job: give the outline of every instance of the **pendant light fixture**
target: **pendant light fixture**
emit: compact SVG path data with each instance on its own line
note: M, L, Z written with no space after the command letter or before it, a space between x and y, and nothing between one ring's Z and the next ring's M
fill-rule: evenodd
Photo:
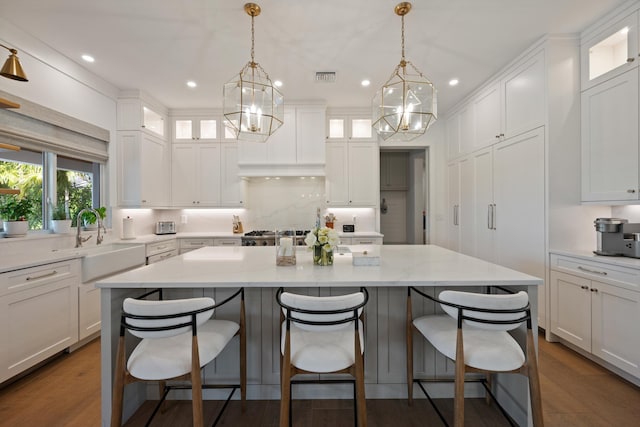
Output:
M254 3L248 3L244 5L245 12L251 16L251 59L242 69L239 74L226 83L223 88L223 113L225 117L225 125L232 130L238 140L265 142L283 123L284 110L283 103L283 96L273 84L265 70L254 60L254 18L260 14L261 10L260 6Z
M28 80L21 65L17 56L17 50L8 47L4 45L0 44L0 46L10 51L11 53L7 60L5 62L0 72L0 75L7 78L20 81L27 82Z
M395 8L395 13L401 17L402 23L401 43L402 49L401 61L396 67L388 81L377 91L372 103L373 117L373 126L376 131L384 140L397 141L410 141L423 134L437 120L437 111L436 90L432 82L427 79L411 62L405 59L404 17L411 9L411 2L401 2Z

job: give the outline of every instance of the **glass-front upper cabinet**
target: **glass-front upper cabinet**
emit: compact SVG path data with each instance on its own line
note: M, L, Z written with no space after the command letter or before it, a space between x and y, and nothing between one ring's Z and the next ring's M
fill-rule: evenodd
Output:
M371 117L366 115L338 114L327 115L327 141L334 141L348 140L357 141L377 141L377 135L373 130Z
M164 136L164 124L165 124L163 116L150 108L146 106L143 106L143 127L148 130L160 136Z
M583 41L581 49L582 91L631 69L636 67L640 59L638 45L638 14L634 13L621 20L614 22L605 29Z
M195 117L183 118L173 118L173 142L185 142L192 141L211 142L219 140L219 135L218 127L219 121L217 118L207 117Z

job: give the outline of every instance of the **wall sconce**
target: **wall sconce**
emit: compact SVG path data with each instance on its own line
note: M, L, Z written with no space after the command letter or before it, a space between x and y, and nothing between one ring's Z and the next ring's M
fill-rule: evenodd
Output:
M24 82L28 81L26 76L17 56L17 50L8 47L4 45L0 44L0 46L10 51L11 53L1 69L0 74L4 77Z

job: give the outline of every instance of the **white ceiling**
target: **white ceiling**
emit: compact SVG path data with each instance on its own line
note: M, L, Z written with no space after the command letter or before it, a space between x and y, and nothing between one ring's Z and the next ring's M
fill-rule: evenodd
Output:
M0 9L4 18L121 89L139 89L149 93L169 108L221 108L222 85L241 69L250 59L250 18L243 10L244 0L0 0ZM285 101L323 99L331 106L349 107L368 106L378 86L385 82L400 59L400 19L393 11L398 0L257 0L263 11L255 20L255 58L273 79L283 80ZM547 33L578 33L623 0L413 0L413 10L405 17L406 57L434 82L438 89L439 111L444 112L536 40ZM315 71L335 71L339 77L336 84L314 83ZM79 57L87 52L97 58L94 64L84 63ZM456 88L448 87L448 81L455 77L462 83ZM195 80L199 86L192 90L185 85L187 80ZM359 83L366 78L372 85L364 89Z

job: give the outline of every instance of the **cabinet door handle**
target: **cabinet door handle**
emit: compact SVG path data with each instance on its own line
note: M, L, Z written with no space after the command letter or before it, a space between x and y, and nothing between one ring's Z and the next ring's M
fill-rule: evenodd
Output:
M589 290L594 293L598 293L598 289L597 288L593 288Z
M584 285L580 286L581 288L581 289L585 290L589 289L589 287Z
M589 269L587 268L582 266L578 266L577 268L583 271L596 274L602 275L606 276L608 273L606 272Z
M627 193L634 193L637 191L634 189L629 189L628 188Z
M496 230L496 204L492 204L492 220L491 227L492 225L492 230Z
M38 276L29 276L25 279L28 281L41 279L47 277L53 276L57 274L57 272L56 270L52 270L54 271Z
M490 204L488 204L487 219L487 227L490 231L492 228L492 223L491 225L492 219L492 205Z
M630 63L634 61L636 59L632 57L628 57L630 58L627 58L627 63Z

